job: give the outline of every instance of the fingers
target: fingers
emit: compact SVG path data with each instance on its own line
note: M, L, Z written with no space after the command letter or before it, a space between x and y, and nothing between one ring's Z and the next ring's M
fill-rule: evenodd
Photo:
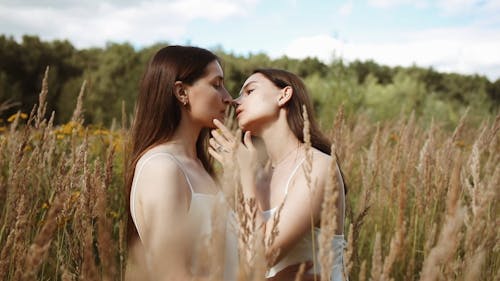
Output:
M221 122L217 119L214 119L213 122L215 126L219 129L220 129L221 135L229 141L232 142L234 142L235 138L232 132Z
M213 139L216 143L214 143L213 147L216 151L219 146L223 146L224 149L228 150L232 147L232 143L229 141L216 130L212 130L211 133L213 137L211 140ZM212 146L212 143L211 144Z
M217 152L211 147L209 147L208 150L209 154L216 159L216 160L222 164L224 164L222 155L221 155Z
M225 153L229 153L232 151L230 147L222 145L213 138L210 138L209 141L209 148L210 148L216 152L218 154L222 156L224 152Z

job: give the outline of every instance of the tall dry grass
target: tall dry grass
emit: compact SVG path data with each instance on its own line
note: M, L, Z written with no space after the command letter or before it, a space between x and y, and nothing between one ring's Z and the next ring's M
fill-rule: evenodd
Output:
M374 125L363 116L345 117L341 107L329 131L348 185L345 231L348 242L344 257L350 280L500 280L500 268L499 196L500 178L500 115L494 120L485 120L479 128L468 125L466 113L453 133L441 128L437 120L425 128L412 116ZM0 135L0 280L123 280L126 256L126 212L123 183L123 170L125 158L126 118L122 116L122 126L105 129L83 125L82 102L85 90L83 85L72 119L66 124L54 127L53 116L46 120L47 70L38 104L27 118L18 113ZM240 252L238 280L262 280L266 265L273 255L264 251L271 241L264 241L255 224L256 209L255 202L244 202L238 182L238 170L221 177L223 187L236 191L229 201L235 209L236 221L243 226L239 232ZM220 280L222 272L220 260L223 231L215 231L219 236L210 237L205 256L213 280ZM323 267L328 267L333 258L329 253L327 237L318 241ZM336 211L333 207L322 212L325 230L334 231L336 226L330 223ZM337 195L334 187L326 193L325 206L332 206ZM214 230L224 226L224 217L214 214Z

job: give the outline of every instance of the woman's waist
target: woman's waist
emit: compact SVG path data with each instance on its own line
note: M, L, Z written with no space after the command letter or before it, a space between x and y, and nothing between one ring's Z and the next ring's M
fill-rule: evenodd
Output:
M320 254L319 240L320 232L320 228L315 228L314 235L314 242L310 233L301 238L287 253L281 260L268 270L267 277L272 277L278 272L291 265L297 264L310 261L314 264L309 273L320 273L318 258ZM342 259L343 251L346 245L344 235L335 235L330 238L329 248L325 249L329 252L333 251L334 256L338 256L341 258L335 258L335 265L342 263Z

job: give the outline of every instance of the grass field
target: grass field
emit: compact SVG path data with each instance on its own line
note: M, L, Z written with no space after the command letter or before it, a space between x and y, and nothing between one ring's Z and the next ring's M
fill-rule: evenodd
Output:
M493 120L486 120L479 126L468 125L468 116L464 116L454 131L443 129L437 121L424 127L412 116L377 124L373 124L363 116L345 117L339 107L332 125L326 131L333 141L348 184L346 233L348 244L345 254L346 266L351 280L500 280L500 220L498 203L500 195L500 115ZM81 102L79 102L71 120L60 126L54 126L51 119L44 119L47 87L44 82L39 104L31 114L17 114L6 120L0 130L0 280L123 280L126 256L126 227L127 215L123 182L123 175L126 152L127 120L106 129L83 125ZM240 280L260 280L244 272L240 274Z

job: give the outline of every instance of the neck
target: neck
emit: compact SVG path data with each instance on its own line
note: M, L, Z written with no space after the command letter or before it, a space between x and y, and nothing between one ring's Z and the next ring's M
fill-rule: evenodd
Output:
M202 127L191 120L183 109L180 123L169 142L178 144L179 148L179 153L183 154L188 157L193 159L197 159L196 142L198 138L201 131Z
M261 130L260 135L264 143L269 157L273 166L278 164L288 155L300 147L301 143L290 128L287 122L286 116L286 112L283 108L280 112L279 117L265 128Z

